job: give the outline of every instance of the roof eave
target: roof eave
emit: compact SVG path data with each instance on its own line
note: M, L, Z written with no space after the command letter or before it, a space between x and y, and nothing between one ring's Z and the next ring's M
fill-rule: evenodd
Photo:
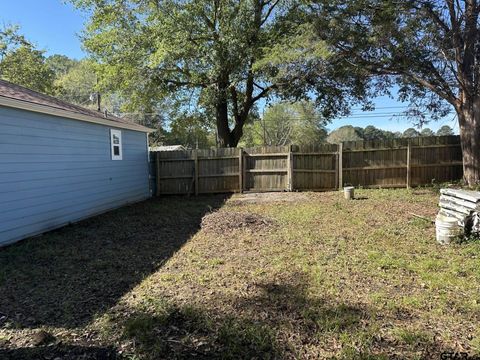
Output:
M129 124L107 119L108 118L103 119L56 108L24 101L1 96L0 97L0 106L2 106L24 110L65 118L92 123L113 127L148 133L154 132L156 130L137 124Z

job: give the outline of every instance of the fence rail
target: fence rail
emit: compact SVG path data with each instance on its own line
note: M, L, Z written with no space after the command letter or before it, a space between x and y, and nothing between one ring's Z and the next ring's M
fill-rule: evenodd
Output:
M322 191L338 189L344 185L350 185L368 187L407 187L428 184L434 181L442 182L460 179L463 174L460 140L458 136L425 137L384 141L368 141L346 142L338 145L326 144L314 146L277 146L246 148L224 148L216 149L155 152L151 153L152 165L157 195L170 194L195 194L252 191Z

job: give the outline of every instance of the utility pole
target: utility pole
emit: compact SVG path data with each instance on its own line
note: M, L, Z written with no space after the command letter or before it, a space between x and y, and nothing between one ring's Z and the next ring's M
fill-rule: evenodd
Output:
M97 92L97 111L99 111L100 113L101 109L101 97L100 92Z
M96 77L97 93L96 92L97 107L97 111L100 112L101 110L101 97L100 93L98 89L99 89L99 81L97 73L96 75L95 73Z

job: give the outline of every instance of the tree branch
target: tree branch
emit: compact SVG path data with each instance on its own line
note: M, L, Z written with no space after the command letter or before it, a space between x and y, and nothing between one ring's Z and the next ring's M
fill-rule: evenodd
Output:
M264 26L263 25L268 19L273 11L280 1L281 0L277 0L273 2L273 3L269 8L266 13L264 17L261 21L260 26ZM268 5L271 1L267 2L263 2L262 7L265 5Z
M230 89L233 106L233 113L235 121L236 124L240 123L241 120L240 117L238 105L238 94L236 89L235 86L231 86Z
M445 35L449 33L450 33L451 29L450 28L445 21L441 19L439 15L433 10L431 3L425 3L423 7L423 8L429 17L441 27L445 33Z
M379 64L362 64L361 66L367 69L372 73L378 75L385 75L404 76L413 81L430 90L448 102L455 107L459 106L458 105L458 100L454 94L448 89L442 89L449 91L444 91L429 80L422 77L416 74L403 69L397 69L389 67ZM351 65L357 66L359 65L354 64L350 62Z

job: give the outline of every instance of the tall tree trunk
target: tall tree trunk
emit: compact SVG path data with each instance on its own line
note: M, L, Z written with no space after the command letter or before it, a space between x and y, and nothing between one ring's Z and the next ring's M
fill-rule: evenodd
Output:
M231 134L231 147L235 147L239 144L238 143L243 135L243 125L245 121L243 119L242 122L237 124L236 125Z
M220 147L236 147L243 134L243 128L249 113L251 105L244 107L241 113L238 112L238 107L236 95L231 99L235 107L234 111L235 127L230 131L228 106L229 102L228 93L228 80L220 80L217 88L216 109L216 122L218 138L219 142L218 143ZM246 95L251 97L251 93Z
M218 145L221 147L230 147L230 132L228 120L228 102L221 99L217 99L216 110L216 123L218 138Z
M218 83L217 87L216 106L216 122L218 138L220 147L232 147L237 145L232 145L232 139L231 132L229 127L228 108L228 80L222 78Z
M464 102L457 111L459 122L463 161L464 181L470 186L480 184L480 97L476 96L475 99L469 99Z

